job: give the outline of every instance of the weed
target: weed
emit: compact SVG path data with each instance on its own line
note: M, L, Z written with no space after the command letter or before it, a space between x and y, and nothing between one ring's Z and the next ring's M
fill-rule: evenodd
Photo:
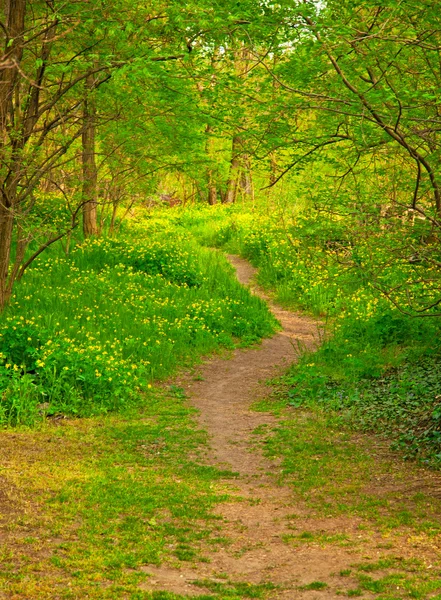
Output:
M328 586L328 584L324 582L318 581L314 581L310 583L299 587L299 589L304 590L315 590L317 591L326 589Z

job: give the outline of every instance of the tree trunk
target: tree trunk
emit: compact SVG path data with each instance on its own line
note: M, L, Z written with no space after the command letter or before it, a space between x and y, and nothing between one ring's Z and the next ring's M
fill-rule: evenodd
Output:
M232 156L230 166L230 170L226 193L224 201L226 203L234 203L237 197L237 193L240 177L241 163L240 158L240 154L242 146L239 135L234 135L232 141Z
M19 73L18 66L21 61L23 50L23 41L26 7L26 0L6 0L1 3L3 10L0 19L6 26L6 33L2 37L5 42L2 60L6 63L5 68L0 70L0 122L2 141L5 144L7 140L7 133L6 128L8 120L12 115L11 105L12 105L14 93Z
M14 223L14 216L17 200L16 161L13 150L10 146L8 131L9 125L14 124L13 116L14 112L14 95L19 73L18 66L20 64L23 52L23 41L26 6L26 0L5 0L0 4L1 10L0 18L6 27L1 38L4 43L2 60L6 63L6 68L0 69L0 154L7 163L9 173L0 183L0 311L4 309L10 297L13 281L10 280L10 265ZM9 159L6 155L12 151L12 155Z
M241 178L240 183L243 194L254 200L254 189L252 176L251 163L250 157L248 155L244 155L242 162L242 167Z
M224 203L232 203L236 202L239 186L245 195L253 197L253 190L249 157L244 149L244 143L240 136L241 135L235 134L232 140L232 156L226 194ZM249 48L242 44L235 53L234 66L238 77L245 79L248 74L251 56ZM238 125L244 126L246 119Z
M254 198L254 191L251 168L251 162L249 156L243 152L243 144L239 135L234 135L232 143L232 157L230 167L230 172L227 185L227 189L224 201L226 203L233 203L237 200L238 190L241 189L243 194L250 198Z
M118 203L115 199L112 204L112 211L110 223L109 228L109 235L113 235L114 233L116 220L117 216L118 207Z
M13 230L14 220L12 208L6 204L5 196L0 201L0 311L4 309L9 299L10 294L8 280Z
M213 185L212 181L209 181L208 198L208 203L211 205L215 205L217 202L217 190L215 185Z
M217 190L213 170L210 166L207 171L208 195L208 203L211 205L215 205L217 202ZM208 124L205 131L206 135L206 153L208 158L211 159L212 155L212 140L210 136L212 129L210 125Z
M83 206L83 232L85 237L93 236L98 234L97 217L97 203L96 199L97 191L97 170L95 156L96 108L92 96L94 85L94 75L89 75L85 80L86 94L83 106L82 156L83 176L82 198Z

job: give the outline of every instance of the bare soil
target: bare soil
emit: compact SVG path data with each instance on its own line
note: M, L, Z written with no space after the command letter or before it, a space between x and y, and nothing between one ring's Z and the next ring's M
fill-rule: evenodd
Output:
M340 598L349 583L341 572L368 557L372 559L385 554L380 533L374 531L362 536L358 529L361 519L354 516L319 518L311 515L311 511L295 498L291 488L277 483L280 466L264 457L253 433L257 427L271 429L278 423L272 414L252 411L252 404L272 392L265 382L283 372L298 356L302 348L312 349L320 343L321 331L317 322L303 315L295 314L276 305L254 283L255 270L247 261L235 256L229 256L240 282L251 287L254 293L266 299L282 326L281 331L255 348L234 351L229 360L215 359L205 364L200 370L201 380L185 383L186 391L191 402L198 409L200 425L209 432L210 448L204 459L207 463L237 472L237 479L224 481L232 500L220 505L218 511L222 525L220 534L229 540L224 548L206 552L207 562L177 568L145 566L145 571L152 574L146 589L159 589L191 596L206 594L207 590L193 584L197 580L224 581L225 576L231 581L259 584L270 582L276 586L269 597L282 599L311 598ZM293 518L297 532L305 530L328 534L347 534L353 539L363 538L363 543L322 545L318 543L288 544L285 536L293 531ZM321 590L306 590L301 587L315 581L325 582L328 587ZM412 557L415 553L405 541L399 552L405 557ZM396 485L391 474L387 486ZM387 483L381 479L378 491ZM365 592L364 597L373 597Z
M250 446L250 436L258 426L271 424L275 422L271 415L259 413L250 410L251 405L257 400L268 395L269 391L266 381L284 372L304 347L311 348L319 341L319 330L317 322L307 317L295 314L269 302L272 311L282 325L282 330L271 338L265 339L257 348L236 350L228 361L220 359L208 362L201 371L203 381L193 383L186 388L192 403L200 412L200 424L209 432L211 449L209 458L210 462L237 472L242 476L258 476L261 484L264 472L274 467ZM246 261L236 256L229 256L230 261L236 269L238 280L245 285L251 284L257 271ZM252 289L254 293L269 300L262 290L253 284Z

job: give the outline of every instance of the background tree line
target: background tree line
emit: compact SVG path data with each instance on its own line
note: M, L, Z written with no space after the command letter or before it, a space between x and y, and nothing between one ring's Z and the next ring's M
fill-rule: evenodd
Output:
M114 1L110 3L5 0L1 3L0 144L0 307L7 305L14 285L38 253L60 239L68 251L70 236L81 228L84 236L97 236L112 230L133 205L150 197L182 202L234 203L238 198L259 200L289 189L292 205L300 199L345 222L350 233L343 239L332 239L338 259L349 269L358 269L399 308L421 316L435 314L441 297L438 281L441 197L440 182L440 16L435 0L380 1L302 2L210 2ZM386 251L362 258L349 250L354 235L372 240ZM412 266L408 279L392 284L383 280L384 271L403 261Z

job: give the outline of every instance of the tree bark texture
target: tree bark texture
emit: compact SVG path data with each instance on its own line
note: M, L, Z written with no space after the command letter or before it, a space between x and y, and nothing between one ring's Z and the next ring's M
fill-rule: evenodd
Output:
M91 94L94 87L94 75L89 75L85 81L86 93L83 108L82 154L83 178L82 196L83 206L83 232L86 238L98 234L97 217L97 203L96 199L97 191L97 171L95 155L96 108Z
M3 200L0 203L0 311L4 308L8 301L10 296L9 289L8 280L13 230L14 220L12 208L6 206Z
M2 10L0 17L4 26L2 38L4 43L1 61L3 65L0 72L0 153L5 158L8 141L8 128L13 126L14 122L13 116L14 112L13 102L15 89L17 85L19 72L18 67L22 58L26 8L26 0L6 0L1 4ZM12 287L9 280L12 241L17 200L17 183L15 169L6 169L1 179L0 202L0 311L4 308L9 299Z

